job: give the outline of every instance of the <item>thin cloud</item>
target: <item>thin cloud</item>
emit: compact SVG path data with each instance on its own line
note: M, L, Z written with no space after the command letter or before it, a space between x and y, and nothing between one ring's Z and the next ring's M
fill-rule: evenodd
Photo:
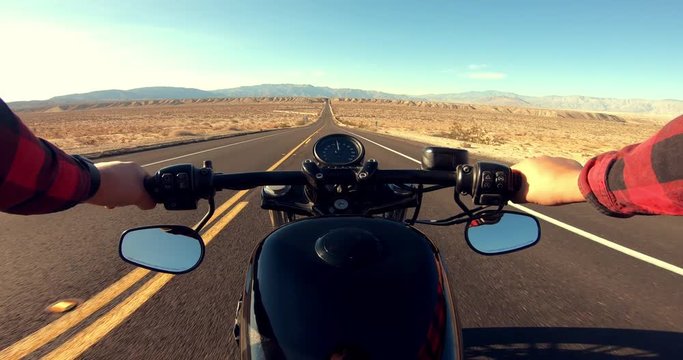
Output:
M466 78L480 80L499 80L503 79L507 77L507 73L497 72L473 72L465 75Z
M481 70L486 68L489 66L486 64L470 64L468 67L469 70Z

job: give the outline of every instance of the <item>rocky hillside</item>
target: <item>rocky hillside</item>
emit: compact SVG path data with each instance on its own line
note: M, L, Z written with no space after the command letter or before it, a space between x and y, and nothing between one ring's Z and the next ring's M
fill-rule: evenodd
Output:
M117 101L97 102L93 102L78 104L58 105L54 104L44 104L41 106L36 106L25 109L16 109L13 105L12 108L16 111L45 112L57 112L87 110L101 109L137 107L156 106L168 106L188 104L207 104L230 103L255 103L262 102L275 103L279 102L294 103L315 103L322 102L322 99L314 98L278 97L262 97L260 98L219 98L197 99L175 99L153 100Z
M441 108L492 113L509 114L517 114L541 117L572 119L599 120L614 122L626 122L623 118L610 114L595 112L587 112L568 110L558 110L531 108L516 107L512 106L495 106L479 104L462 104L439 102L404 100L370 99L362 99L341 98L337 99L333 99L333 105L335 101L344 102L381 104L404 105L410 107Z
M321 87L309 85L289 84L261 84L263 85L247 86L209 91L191 88L167 87L150 87L127 90L105 90L86 93L57 96L47 100L37 101L23 101L10 103L11 107L18 111L37 108L45 109L57 106L122 101L168 100L261 97L294 97L379 99L441 102L554 109L633 113L655 115L676 115L683 114L683 101L671 99L663 100L603 98L580 96L543 96L539 97L519 95L514 93L494 91L469 92L446 94L405 95L357 89Z

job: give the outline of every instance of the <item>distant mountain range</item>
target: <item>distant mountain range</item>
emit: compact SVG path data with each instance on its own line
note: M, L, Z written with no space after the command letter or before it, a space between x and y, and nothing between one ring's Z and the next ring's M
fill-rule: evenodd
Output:
M470 92L451 94L442 94L424 95L423 97L433 101L451 102L524 107L573 110L595 111L600 112L616 112L650 114L673 115L683 114L683 101L671 99L660 100L604 98L581 96L524 96L513 93L494 91L484 91L480 92Z
M58 96L45 100L12 102L10 106L16 111L54 106L87 103L140 100L179 99L227 98L250 97L310 97L409 100L449 102L540 108L635 113L677 115L683 113L683 101L670 99L664 100L630 99L603 98L580 96L525 96L509 92L485 91L444 94L431 94L414 96L356 89L339 89L309 85L287 84L262 84L264 85L246 86L208 91L193 88L171 87L149 87L126 90L106 90Z

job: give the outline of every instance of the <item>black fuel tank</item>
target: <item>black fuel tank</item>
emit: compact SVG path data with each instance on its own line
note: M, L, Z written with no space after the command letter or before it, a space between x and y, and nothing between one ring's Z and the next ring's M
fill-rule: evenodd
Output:
M335 354L356 354L352 358L393 359L416 358L437 341L434 336L443 336L446 319L435 327L435 315L450 316L450 311L444 309L444 300L440 271L435 248L423 234L412 228L396 222L375 218L353 217L324 217L303 220L286 225L270 234L255 251L247 278L242 321L242 354L244 358L261 359L330 359Z

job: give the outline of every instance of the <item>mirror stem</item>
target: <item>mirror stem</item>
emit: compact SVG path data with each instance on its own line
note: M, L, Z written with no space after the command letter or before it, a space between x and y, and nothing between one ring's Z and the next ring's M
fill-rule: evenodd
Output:
M208 198L209 207L208 211L205 215L200 222L194 229L198 234L200 231L206 224L213 215L215 210L215 204L214 197L212 196Z

